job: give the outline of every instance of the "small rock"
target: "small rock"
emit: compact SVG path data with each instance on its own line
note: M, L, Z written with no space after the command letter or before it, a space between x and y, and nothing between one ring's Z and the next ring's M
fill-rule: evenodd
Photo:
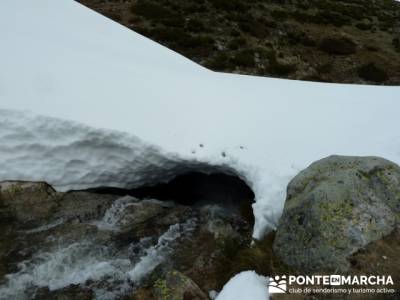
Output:
M181 273L174 270L167 273L164 279L158 279L155 283L153 287L153 294L155 295L155 299L160 300L184 300L188 299L197 300L207 300L209 299L205 293L199 288L197 284L188 277Z
M89 300L93 299L93 294L91 290L83 288L78 285L70 285L70 286L60 289L51 292L48 288L42 288L37 291L34 300L73 300L78 299L85 300Z

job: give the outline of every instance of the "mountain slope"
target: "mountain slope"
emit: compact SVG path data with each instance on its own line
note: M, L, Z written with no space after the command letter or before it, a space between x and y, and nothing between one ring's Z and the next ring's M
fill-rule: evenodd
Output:
M400 84L400 3L390 0L355 0L347 1L325 0L259 0L255 1L235 0L164 0L160 1L148 0L115 0L111 1L99 0L78 0L83 4L156 41L213 70L228 72L306 80L347 83L366 83L396 85Z

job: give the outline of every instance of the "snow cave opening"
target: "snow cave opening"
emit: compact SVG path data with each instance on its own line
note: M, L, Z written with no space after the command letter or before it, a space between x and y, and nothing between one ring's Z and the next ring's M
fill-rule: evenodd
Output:
M92 192L101 193L109 193L121 195L129 195L141 199L155 199L165 201L172 201L179 204L193 206L216 205L228 210L238 212L245 217L253 219L252 205L254 202L255 194L245 181L238 176L221 172L214 172L209 174L196 171L192 171L178 175L168 182L151 185L142 186L137 188L131 189L107 188L107 187L91 189Z

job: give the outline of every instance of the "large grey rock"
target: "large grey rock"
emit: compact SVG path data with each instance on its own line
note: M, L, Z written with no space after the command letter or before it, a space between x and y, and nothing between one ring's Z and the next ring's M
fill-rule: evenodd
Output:
M354 157L332 156L316 162L301 172L289 183L284 211L279 223L273 247L278 256L288 265L307 272L332 270L343 271L349 268L348 257L371 242L380 239L393 231L400 220L400 167L390 161L376 157Z

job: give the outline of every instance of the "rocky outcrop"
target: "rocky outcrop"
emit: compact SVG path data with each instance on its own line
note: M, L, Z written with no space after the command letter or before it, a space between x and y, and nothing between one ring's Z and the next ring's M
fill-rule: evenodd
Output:
M278 256L289 266L309 272L330 270L345 271L349 268L348 258L360 249L372 242L380 239L394 231L400 219L400 167L385 159L374 157L354 157L332 156L316 162L298 174L289 184L285 206L277 231L273 247Z

